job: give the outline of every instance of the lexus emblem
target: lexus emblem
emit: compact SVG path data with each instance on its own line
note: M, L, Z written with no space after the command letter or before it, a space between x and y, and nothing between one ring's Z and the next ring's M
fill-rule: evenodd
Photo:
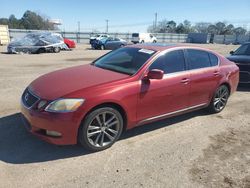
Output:
M24 97L25 101L28 101L29 97L29 94L27 92Z

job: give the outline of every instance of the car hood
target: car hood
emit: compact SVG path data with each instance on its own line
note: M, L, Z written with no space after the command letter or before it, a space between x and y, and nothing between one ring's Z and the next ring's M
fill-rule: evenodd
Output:
M29 89L41 98L49 100L54 100L76 91L87 88L111 82L116 81L129 77L129 75L119 73L99 68L92 65L83 65L75 67L60 70L46 74L40 77L35 80L30 84Z
M233 56L228 56L227 59L229 59L229 60L234 62L237 63L249 63L250 65L250 56L244 55L231 55Z

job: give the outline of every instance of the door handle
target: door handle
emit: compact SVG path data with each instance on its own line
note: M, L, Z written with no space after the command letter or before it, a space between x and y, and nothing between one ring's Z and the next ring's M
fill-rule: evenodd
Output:
M186 84L190 83L189 82L189 79L187 78L183 78L181 81L181 83Z
M219 71L215 71L213 74L215 76L217 76L221 73Z

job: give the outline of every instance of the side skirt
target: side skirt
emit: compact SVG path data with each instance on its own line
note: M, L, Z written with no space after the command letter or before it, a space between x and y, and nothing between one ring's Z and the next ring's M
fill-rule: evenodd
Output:
M166 119L164 118L171 117L177 115L182 114L186 112L193 111L196 109L196 110L207 107L208 105L207 103L204 103L197 105L186 108L176 111L160 115L145 119L141 121L137 124L137 126L151 122L156 121L162 119Z

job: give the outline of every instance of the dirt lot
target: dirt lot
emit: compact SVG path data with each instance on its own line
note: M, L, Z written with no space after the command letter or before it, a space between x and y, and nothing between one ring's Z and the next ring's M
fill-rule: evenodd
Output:
M87 63L106 52L88 50L86 45L80 45L76 50L69 52L62 52L58 54L23 55L5 55L6 47L0 47L0 167L0 187L105 187L241 187L250 188L250 88L241 88L231 97L225 110L221 114L209 115L203 110L162 121L139 127L124 134L122 138L110 149L96 153L90 153L77 146L68 146L60 147L48 144L39 140L26 132L20 119L19 102L22 91L35 78L45 73L55 70L76 65ZM234 50L238 46L224 45L200 45L212 49L226 55L229 51Z

